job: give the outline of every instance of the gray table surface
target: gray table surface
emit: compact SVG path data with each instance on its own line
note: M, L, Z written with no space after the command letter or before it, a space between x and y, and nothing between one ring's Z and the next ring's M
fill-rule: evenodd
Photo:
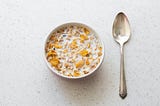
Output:
M160 105L160 33L160 0L0 0L0 106L68 106L124 106L156 106ZM101 68L101 69L88 78L80 80L69 80L63 79L53 74L47 67L43 58L43 45L46 37L50 32L54 28L58 25L68 22L80 22L88 25L96 30L105 43L105 59ZM119 63L120 53L119 46L113 39L111 33L113 20L116 14L121 11L125 12L128 15L132 29L132 36L130 41L125 46L125 61L126 75L128 90L128 97L123 101L118 94L119 82Z

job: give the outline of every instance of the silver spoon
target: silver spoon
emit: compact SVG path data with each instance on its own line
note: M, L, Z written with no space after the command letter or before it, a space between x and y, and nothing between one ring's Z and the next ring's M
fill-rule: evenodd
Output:
M125 78L124 63L124 52L123 48L125 43L130 39L131 33L129 22L127 17L124 13L120 12L121 13L118 13L114 21L112 31L113 37L116 42L120 44L120 49L121 47L120 52L121 52L120 67L120 81L119 94L122 99L124 99L127 95L126 79Z

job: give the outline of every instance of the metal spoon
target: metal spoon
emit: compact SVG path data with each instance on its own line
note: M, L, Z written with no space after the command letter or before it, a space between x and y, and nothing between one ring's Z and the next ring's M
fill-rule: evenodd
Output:
M121 52L120 67L120 81L119 94L122 99L124 99L127 95L126 79L125 78L124 63L124 52L123 48L124 44L128 41L131 35L131 32L129 22L127 17L124 13L120 12L121 13L118 13L114 21L112 31L113 37L116 42L120 44L120 49L121 47L120 52Z

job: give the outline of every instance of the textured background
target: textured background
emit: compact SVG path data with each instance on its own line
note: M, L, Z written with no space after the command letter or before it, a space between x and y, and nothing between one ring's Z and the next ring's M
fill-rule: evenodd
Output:
M160 0L0 0L0 106L51 106L55 105L62 106L93 106L97 105L104 106L156 106L160 105L160 83L160 34ZM50 32L54 28L58 25L73 21L87 24L97 31L105 43L105 59L102 68L88 78L80 80L69 80L63 79L53 74L47 67L43 58L43 45L46 37ZM119 45L115 43L111 34L112 24L115 16L119 11L123 11L128 15L132 29L132 37L125 47L125 63L128 92L127 99L123 100L118 96L119 78Z

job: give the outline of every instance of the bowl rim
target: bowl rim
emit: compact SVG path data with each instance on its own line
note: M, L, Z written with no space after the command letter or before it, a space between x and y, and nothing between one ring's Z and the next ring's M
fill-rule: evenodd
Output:
M104 44L99 35L96 31L89 26L85 24L77 22L66 22L68 23L64 23L57 26L53 29L52 30L47 36L45 40L43 49L44 51L43 57L45 61L45 62L51 71L57 75L64 78L71 79L80 79L88 76L95 72L97 69L98 71L98 68L102 65L104 58L105 52L104 51L105 47L104 49ZM54 32L62 27L69 26L69 25L73 25L74 26L75 25L85 27L87 28L95 34L94 36L96 36L101 44L103 49L102 50L102 56L100 62L96 67L96 68L92 70L92 71L87 74L81 76L75 77L69 77L62 74L58 73L58 71L52 68L52 67L47 60L46 55L45 49L46 47L47 42L53 32Z

